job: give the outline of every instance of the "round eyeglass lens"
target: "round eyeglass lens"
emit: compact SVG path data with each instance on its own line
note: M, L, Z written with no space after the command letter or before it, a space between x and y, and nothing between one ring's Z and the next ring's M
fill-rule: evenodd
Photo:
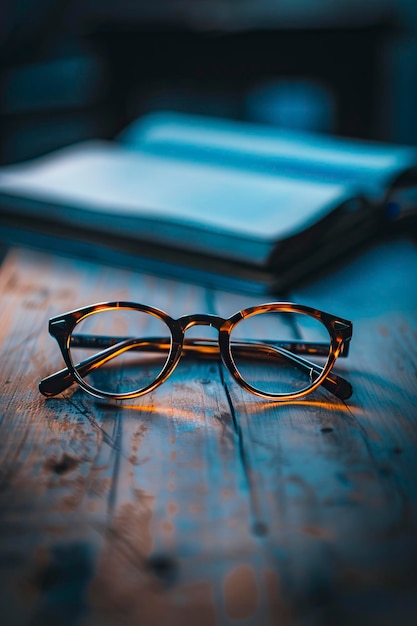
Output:
M150 313L121 308L100 311L90 315L79 322L72 332L70 343L70 357L73 365L82 379L96 391L117 394L125 394L140 391L152 384L165 367L171 348L171 331L164 322Z
M329 357L331 349L331 339L328 331L321 321L307 314L282 311L257 313L247 317L238 322L231 332L230 341L232 358L241 377L258 392L273 395L298 393L308 390L318 378Z

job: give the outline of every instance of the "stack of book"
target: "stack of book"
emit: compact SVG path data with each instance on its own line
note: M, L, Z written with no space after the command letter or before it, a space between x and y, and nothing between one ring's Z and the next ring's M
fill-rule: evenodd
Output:
M274 129L259 125L170 113L155 113L144 117L127 128L114 142L96 140L79 143L25 163L0 168L0 222L3 241L9 244L26 244L115 264L120 264L225 289L281 294L298 282L332 266L347 254L379 233L382 226L414 209L417 184L417 153L416 149Z

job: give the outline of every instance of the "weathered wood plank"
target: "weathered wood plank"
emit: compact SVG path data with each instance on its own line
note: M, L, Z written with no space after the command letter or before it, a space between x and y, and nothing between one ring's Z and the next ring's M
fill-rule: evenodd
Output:
M107 299L136 299L171 310L174 315L206 309L205 293L197 288L27 253L16 253L8 258L2 272L4 315L2 351L9 392L1 398L3 418L0 457L3 470L3 526L0 570L6 622L45 624L53 616L61 619L69 602L71 619L97 623L178 624L202 612L204 623L225 622L234 616L246 616L265 623L268 610L283 612L274 595L272 573L269 577L271 601L265 595L263 577L268 575L267 559L251 529L249 488L218 363L183 362L162 388L129 405L96 401L80 391L45 401L35 389L38 378L60 367L58 349L46 334L48 316L76 306ZM30 588L32 603L22 601L22 588Z
M376 624L413 623L417 616L417 577L414 563L417 550L417 430L416 338L417 328L417 251L414 245L404 240L371 249L354 263L294 294L291 299L342 315L354 321L354 337L349 358L337 367L354 385L354 396L345 403L331 398L324 390L298 404L276 405L247 400L243 392L228 380L235 415L260 508L260 519L265 521L275 563L273 568L281 573L281 582L285 595L301 623ZM233 308L229 295L227 306Z
M56 344L46 335L49 316L97 301L119 299L134 300L162 308L174 316L195 312L210 312L226 316L259 300L234 294L212 293L198 287L18 250L9 254L0 271L2 302L0 337L1 372L0 489L0 623L21 625L54 623L91 625L200 623L204 624L369 624L414 623L417 612L414 596L417 586L413 557L416 552L416 369L417 253L412 243L399 242L368 252L352 264L292 295L292 299L352 318L355 324L351 355L337 367L355 386L354 397L345 404L320 391L301 402L279 405L256 398L240 389L215 361L183 360L170 379L154 392L132 402L112 403L96 400L78 390L48 401L36 391L37 380L62 366Z

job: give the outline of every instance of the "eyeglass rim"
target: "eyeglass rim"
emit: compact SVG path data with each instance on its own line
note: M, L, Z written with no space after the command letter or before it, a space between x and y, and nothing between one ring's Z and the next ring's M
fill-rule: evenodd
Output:
M198 318L199 322L216 327L219 333L218 338L220 355L224 364L239 386L254 395L278 401L288 401L304 397L320 386L331 370L344 345L348 344L352 334L352 325L350 321L309 306L285 301L276 301L253 306L240 310L228 318L205 314L188 315L175 319L162 310L152 306L128 301L113 301L98 303L76 309L49 319L49 332L57 341L69 372L82 389L95 397L113 399L132 399L149 393L163 383L173 372L181 357L186 329L191 326L194 319ZM70 348L71 334L78 324L91 315L104 311L118 309L132 310L150 314L164 322L171 332L171 344L169 353L161 371L152 383L141 389L118 394L99 390L89 384L80 376L71 359ZM255 388L242 377L235 363L231 350L230 335L234 327L245 318L261 313L278 311L305 314L320 321L328 330L331 342L328 358L318 378L309 386L297 392L287 393L275 393L263 392Z
M309 394L320 386L330 372L339 355L342 343L348 340L348 336L343 329L350 326L350 340L352 323L347 320L307 306L288 302L276 302L247 308L237 313L225 321L231 321L231 326L221 351L222 359L226 352L232 366L228 368L236 382L245 390L260 397L284 401L297 399ZM320 374L313 383L297 392L285 393L271 393L262 391L253 386L241 375L232 353L232 345L230 339L231 333L237 324L246 319L263 313L276 312L276 311L308 315L322 323L329 333L330 343L328 356ZM338 330L335 326L336 321L342 326ZM219 334L219 344L222 340L222 330Z

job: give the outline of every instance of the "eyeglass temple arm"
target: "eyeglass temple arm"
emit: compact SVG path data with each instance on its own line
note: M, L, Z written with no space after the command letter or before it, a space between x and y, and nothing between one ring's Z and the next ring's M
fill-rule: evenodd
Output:
M156 350L167 350L169 344L165 338L155 337L149 337L145 340L140 340L129 337L117 337L101 335L98 336L94 335L80 334L82 335L72 335L71 340L71 348L111 348L126 343L129 347L137 345L131 349L143 350L152 347ZM232 340L233 345L241 344L247 346L252 345L258 348L262 345L266 347L272 344L287 351L297 354L309 354L324 357L328 355L329 347L328 342L316 342L296 340L276 340L274 341L268 338L268 341L263 339L238 341ZM219 345L217 339L203 338L185 338L183 346L185 351L197 351L201 353L212 354L219 352ZM339 354L339 358L348 356L349 348L349 341L345 341L342 346ZM251 356L257 356L253 352ZM103 353L98 353L98 357Z
M266 357L274 356L273 352L277 352L281 356L291 361L303 369L307 369L310 373L310 376L313 372L318 376L322 373L322 368L316 364L296 354L299 351L303 353L307 352L311 354L326 356L328 352L328 344L323 343L301 342L274 342L278 345L266 345L257 341L252 340L250 341L232 341L233 349L239 351L241 355L252 358L256 358L261 353ZM352 386L347 380L336 374L330 372L326 377L321 384L329 391L338 398L344 400L350 398L353 392ZM216 340L204 339L191 339L192 344L184 347L186 351L196 350L200 352L207 351L207 344L213 343L218 352L218 345ZM348 352L348 343L343 344L340 356L347 356Z
M310 372L311 377L313 373L318 376L322 373L323 369L318 365L304 358L290 352L286 348L275 346L268 346L261 344L248 344L242 341L242 345L236 344L233 349L239 348L244 353L247 349L248 345L255 347L258 354L261 352L268 357L273 356L273 352L276 352L280 355L293 362L293 363ZM352 385L344 378L330 371L321 384L326 389L341 400L345 400L350 398L353 392ZM253 356L251 354L245 356Z
M154 337L139 343L134 339L123 339L115 344L115 339L111 337L98 337L83 335L73 337L73 343L78 347L108 347L83 361L75 366L82 377L101 366L106 362L129 349L138 350L159 351L166 350L168 346L166 342ZM325 348L325 344L298 342L281 342L281 347L277 344L274 348L255 341L245 341L243 342L233 342L233 346L243 353L252 358L256 358L261 351L264 356L270 356L273 350L302 368L318 375L323 371L321 367L287 350L288 348L316 354ZM68 388L75 382L73 376L67 367L39 381L39 389L42 394L48 397L55 396ZM348 381L333 373L329 373L322 383L325 388L340 399L348 399L352 394L352 387ZM211 356L219 353L218 341L209 339L187 339L183 345L183 352L197 352L201 355ZM341 356L347 356L347 347L341 351Z
M104 345L104 339L111 343L107 348L95 354L79 363L74 366L82 378L94 370L100 367L110 360L130 349L141 350L148 350L152 349L156 351L164 349L163 345L154 343L156 340L146 342L128 338L119 340L108 337L108 338L83 335L84 341L77 341L77 347L97 347ZM39 391L47 397L52 397L64 391L76 382L72 374L67 367L41 380L39 384Z

